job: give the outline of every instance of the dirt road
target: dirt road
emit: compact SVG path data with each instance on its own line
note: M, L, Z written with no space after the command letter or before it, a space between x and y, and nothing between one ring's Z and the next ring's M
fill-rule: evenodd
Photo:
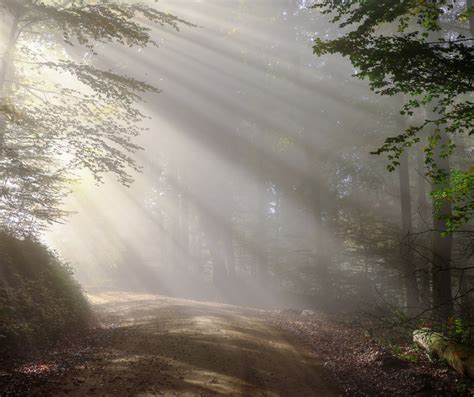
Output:
M37 391L38 394L78 396L284 396L290 397L311 396L339 396L338 389L320 364L301 347L291 342L288 337L265 323L260 311L224 305L166 298L160 296L117 293L108 293L91 296L91 300L98 312L102 314L111 331L110 343L85 364L69 372L54 386L50 385Z

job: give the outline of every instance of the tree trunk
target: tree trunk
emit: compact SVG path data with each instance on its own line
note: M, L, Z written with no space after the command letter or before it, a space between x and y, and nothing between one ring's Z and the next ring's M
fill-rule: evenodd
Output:
M257 178L257 218L256 232L257 232L255 241L258 243L256 248L257 252L257 277L262 286L266 284L268 280L267 237L267 227L266 223L267 219L266 212L267 207L266 186L262 161L260 159L259 164L259 175ZM258 156L261 158L264 156Z
M212 258L213 268L212 266L213 271L212 278L214 286L218 288L223 288L225 280L226 280L227 276L224 264L224 259L222 247L212 244L209 246Z
M469 20L470 30L471 36L474 36L474 14L472 14L469 16ZM467 2L466 4L468 9L474 7L474 0L467 0Z
M318 294L319 304L322 308L327 308L331 289L328 272L328 258L326 254L326 245L325 236L323 228L323 218L322 214L323 202L323 192L324 186L320 180L315 180L315 178L321 171L320 165L324 164L324 159L320 158L315 159L314 154L310 145L306 143L303 148L305 157L306 167L306 179L305 183L307 192L306 203L308 214L308 219L310 228L309 234L312 238L313 244L313 248L309 258L311 265L317 269L320 293ZM311 141L309 136L306 138Z
M438 211L433 210L433 231L431 235L432 271L432 302L433 314L436 321L447 322L453 310L451 283L452 234L444 235L447 230L445 218L452 216L452 208L449 200L445 199ZM448 135L441 124L432 124L431 138L439 138L435 144L433 151L433 155L434 167L431 171L435 173L442 172L449 176L450 170L450 161L449 156L444 156L443 151L450 142ZM440 118L440 114L435 109L439 104L439 98L429 105L426 109L426 119L434 122ZM444 187L450 182L440 183L433 179L433 191ZM431 40L438 40L441 32L428 32Z
M193 227L191 230L191 236L192 238L190 247L192 255L193 261L193 268L194 274L200 277L204 276L207 258L204 254L205 239L203 236L202 216L197 210L196 206L192 207L193 219Z
M425 232L432 229L432 218L427 198L426 181L426 175L422 147L418 148L416 153L417 167L417 209L418 216L417 229L418 232ZM430 268L431 264L429 260L427 260L425 255L421 255L419 261L419 267L421 271L420 276L420 293L421 301L425 303L425 307L429 307L431 300L431 291Z
M303 133L301 143L301 151L304 158L303 166L305 190L307 195L304 200L304 204L308 212L309 229L308 233L313 242L311 252L309 257L310 265L316 268L319 280L319 291L317 304L323 308L327 308L332 289L329 277L329 257L327 251L328 240L326 242L326 236L327 230L324 230L323 209L326 193L326 187L322 179L324 166L328 158L327 153L322 150L316 150L322 146L320 142L316 143L314 138L315 136L314 119L302 117L299 113L295 113L295 119L300 120ZM305 55L303 46L297 53L295 61L295 67L296 69L295 78L301 86L305 86L305 81L303 73L306 67L304 60ZM296 3L289 1L290 7L294 7Z
M409 173L408 154L405 150L400 158L399 174L400 180L401 221L401 244L400 251L403 269L403 274L406 293L406 301L408 312L413 313L419 306L419 293L417 284L415 263L414 259L413 240L412 234L413 230L411 203L410 180Z
M2 54L2 59L0 73L0 96L3 97L5 86L6 79L8 70L12 62L12 58L17 38L19 20L19 16L14 16L13 19L8 39L7 46L3 55Z
M443 203L437 214L434 214L433 224L432 245L432 266L433 288L433 301L434 313L438 320L446 322L451 314L453 309L451 282L451 268L452 234L443 235L447 230L445 218L451 216L452 212L451 205L447 198ZM434 158L436 166L439 170L449 174L450 171L450 161L448 157L442 156L443 146L449 144L449 137L442 130L441 137L434 152ZM434 185L434 189L445 187L439 183Z
M223 246L224 251L227 274L230 282L234 281L236 277L236 270L235 257L234 248L233 233L231 229L231 220L229 220L229 231L225 233L224 237Z
M206 237L207 247L208 247L212 262L212 278L214 286L218 288L223 288L227 279L227 270L226 265L225 250L223 246L222 235L222 231L218 220L210 213L201 215L201 224Z
M416 344L425 350L430 354L444 360L454 369L459 373L474 379L474 349L451 340L438 333L434 332L430 329L424 328L424 329L413 331L413 339Z
M185 180L183 180L183 187L184 185L183 193L181 196L180 204L181 208L180 211L181 222L180 220L181 228L181 238L185 264L186 271L192 268L192 262L191 247L190 239L191 241L190 218L189 198L186 191Z

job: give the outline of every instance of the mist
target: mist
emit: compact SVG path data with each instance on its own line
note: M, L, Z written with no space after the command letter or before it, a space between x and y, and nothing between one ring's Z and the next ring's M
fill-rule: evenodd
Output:
M5 302L34 302L43 287L22 299L32 273L48 288L64 288L64 294L49 300L68 303L55 310L76 321L68 328L103 329L91 333L95 344L123 352L108 363L103 376L126 378L137 368L153 368L157 359L166 363L154 380L103 385L87 372L70 390L82 395L107 392L117 396L126 384L132 396L159 390L166 394L179 390L187 395L287 395L412 395L423 382L417 362L434 380L432 392L450 393L462 376L470 377L472 368L459 364L449 376L440 376L421 350L452 362L431 343L429 331L467 347L465 357L471 357L473 308L472 137L472 19L469 1L446 1L415 10L355 2L349 9L338 3L300 0L192 0L128 1L115 7L104 1L1 1L0 148L3 181L0 240L7 263L1 271ZM28 334L1 328L0 332L17 353ZM300 364L292 382L284 380L306 353L327 365ZM219 362L236 363L240 358L255 370L248 376ZM270 368L253 357L262 348L270 362L287 362ZM390 371L395 367L413 384L401 386ZM345 345L361 359L345 360L338 346ZM210 344L213 360L194 352ZM19 321L27 323L35 308L23 311ZM152 343L153 357L141 348L141 343ZM32 390L55 395L48 385ZM39 344L49 346L53 329ZM385 370L377 384L375 367ZM17 267L25 282L14 281ZM229 348L220 331L235 343ZM361 362L372 369L362 375ZM281 352L294 349L295 359ZM66 335L65 326L53 335ZM91 359L85 352L81 364ZM169 364L178 372L166 372ZM173 349L182 342L184 351ZM281 380L272 384L273 373ZM163 342L170 335L177 340Z
M397 228L397 200L384 192L374 192L357 181L361 173L379 160L368 155L390 132L390 126L381 126L380 113L385 105L368 93L367 85L351 78L351 64L335 57L322 60L313 56L311 48L315 30L331 34L327 19L300 4L283 1L278 3L218 2L162 2L161 7L197 25L178 32L155 29L153 35L160 48L148 48L138 54L109 46L102 51L107 60L104 66L113 67L117 59L124 59L122 67L135 78L146 81L163 91L158 95L148 95L142 111L151 118L144 123L149 130L138 141L144 150L139 153L138 162L142 169L128 189L109 179L100 187L91 180L83 181L68 200L66 209L75 213L64 225L54 226L45 238L74 268L79 281L88 289L128 289L246 304L259 307L286 305L323 306L323 294L331 294L344 267L344 256L350 248L346 237L337 231L340 206L366 217L368 210L381 219L392 219L393 227ZM385 175L381 164L379 177L396 189L396 176ZM363 252L359 261L372 261ZM353 263L349 272L360 270Z

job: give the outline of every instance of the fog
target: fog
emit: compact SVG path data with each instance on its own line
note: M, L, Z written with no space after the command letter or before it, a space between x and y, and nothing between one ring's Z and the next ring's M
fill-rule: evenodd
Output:
M474 0L413 1L241 0L0 0L0 395L129 395L258 396L474 395L474 169L472 159L474 151Z
M265 307L346 307L379 295L391 300L403 284L399 254L400 212L398 173L387 173L385 158L371 155L387 137L398 133L401 123L396 116L401 105L400 98L385 99L371 94L366 83L351 76L355 73L349 61L335 56L316 57L312 52L313 38L332 38L341 32L324 15L307 8L304 0L160 1L160 8L182 18L196 26L182 26L179 32L169 28L151 27L158 47L125 50L113 44L99 44L100 65L148 82L162 90L160 94L147 94L141 110L150 118L143 123L149 130L136 140L143 149L136 158L142 172L133 173L134 182L127 188L108 175L99 186L86 172L66 201L65 208L73 213L64 224L54 225L44 239L74 268L75 274L86 290L131 290ZM428 221L418 206L426 205L426 195L412 205L416 225ZM424 185L423 166L416 166L413 153L412 186Z

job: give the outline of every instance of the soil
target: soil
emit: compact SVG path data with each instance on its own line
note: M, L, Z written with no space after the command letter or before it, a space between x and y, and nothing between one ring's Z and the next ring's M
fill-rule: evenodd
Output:
M72 344L67 350L60 350L40 360L3 373L0 377L0 395L65 396L307 396L339 396L341 392L329 373L316 358L289 334L272 326L266 321L264 312L228 305L167 298L154 295L129 294L116 292L94 295L90 297L102 323L100 328L92 332L82 349Z
M90 299L98 318L98 326L73 338L63 339L51 350L32 353L28 359L13 361L0 357L0 397L17 396L278 396L286 397L330 396L469 396L474 395L473 383L453 371L444 363L433 360L410 344L398 345L396 354L384 345L377 342L361 327L317 312L294 310L265 311L215 303L208 303L143 294L115 292L91 295Z

